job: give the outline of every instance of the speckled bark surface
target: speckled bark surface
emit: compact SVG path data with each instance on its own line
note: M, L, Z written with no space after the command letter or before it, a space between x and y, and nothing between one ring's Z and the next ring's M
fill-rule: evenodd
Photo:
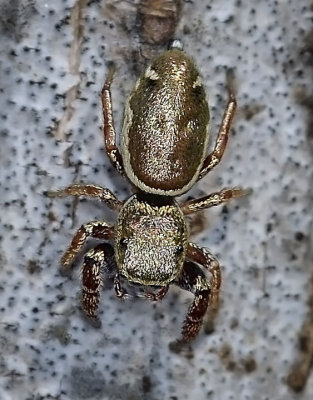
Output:
M253 195L234 201L226 207L209 210L196 222L205 228L192 237L195 242L210 249L220 260L223 267L221 306L211 335L202 331L198 339L188 347L179 351L169 344L176 339L191 296L173 287L163 301L155 305L141 299L122 302L116 299L109 283L103 290L100 307L102 328L97 330L86 322L79 311L79 268L74 268L72 277L63 277L59 270L59 259L74 232L82 223L99 218L114 223L115 215L94 201L51 200L43 196L43 191L62 187L73 182L89 182L107 186L123 200L130 194L130 187L112 168L105 154L101 128L100 93L109 62L117 65L113 93L117 130L120 131L123 105L147 56L162 49L140 44L135 1L1 1L0 5L0 136L0 191L1 213L0 252L0 398L4 400L75 399L138 399L307 400L313 398L313 373L309 375L305 388L297 395L288 387L287 378L296 360L300 358L298 346L299 336L311 312L307 304L312 276L312 117L312 3L308 1L222 1L184 3L176 36L183 41L186 52L196 60L209 94L212 119L212 147L227 99L226 70L232 69L239 108L226 154L220 166L197 184L189 194L197 196L229 186L239 185L253 189ZM304 354L311 350L303 346Z

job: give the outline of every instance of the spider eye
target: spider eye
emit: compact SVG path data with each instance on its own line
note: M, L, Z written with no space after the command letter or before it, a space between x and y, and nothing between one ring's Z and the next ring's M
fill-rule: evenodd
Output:
M185 248L181 245L179 245L176 249L176 254L178 255L182 253L184 249Z
M127 240L125 238L121 238L119 242L120 246L125 248L127 244Z

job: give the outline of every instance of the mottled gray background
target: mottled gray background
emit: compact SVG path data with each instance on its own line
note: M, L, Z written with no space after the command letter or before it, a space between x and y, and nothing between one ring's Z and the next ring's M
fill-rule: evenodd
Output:
M175 399L258 400L313 399L313 375L310 371L313 349L312 179L312 87L313 35L312 31L313 1L292 0L182 1L175 34L184 44L186 52L194 58L202 74L210 100L212 120L212 148L227 99L227 86L232 85L236 91L239 107L226 154L221 165L193 188L189 195L197 196L232 185L253 188L253 195L222 207L206 211L193 221L193 240L210 248L224 266L220 309L213 325L208 323L195 342L181 350L169 345L177 338L191 295L173 287L162 302L155 304L139 299L123 302L116 299L108 281L102 295L100 313L102 327L99 331L86 322L79 311L79 268L75 268L72 277L61 276L59 269L59 258L80 224L98 218L113 222L115 215L94 201L50 200L43 196L43 191L80 181L97 183L108 187L124 200L130 193L129 185L113 169L105 154L101 130L102 119L99 95L109 63L115 63L116 71L113 93L116 124L119 132L125 100L137 77L152 55L164 50L167 46L148 43L141 30L143 20L138 17L138 1L56 0L52 1L0 0L0 7L0 191L1 213L0 252L0 400L76 399L151 400Z

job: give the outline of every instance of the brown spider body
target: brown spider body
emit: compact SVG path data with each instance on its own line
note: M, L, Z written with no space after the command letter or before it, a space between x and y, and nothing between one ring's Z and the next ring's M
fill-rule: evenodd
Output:
M180 195L190 189L198 178L205 156L209 134L209 110L204 89L197 70L193 62L181 50L174 48L158 56L138 81L126 104L124 124L122 135L122 152L126 174L135 186L146 192L160 195L173 196Z
M119 213L117 222L113 228L102 221L96 221L85 224L77 231L70 246L61 259L62 266L68 267L90 237L114 242L114 247L108 243L100 244L85 255L82 273L82 303L84 311L91 319L98 321L97 313L103 272L115 273L115 290L118 297L127 297L127 292L121 285L120 278L133 283L160 289L156 292L146 292L145 296L154 301L162 299L172 283L193 293L195 298L187 313L182 333L182 341L191 341L198 333L208 306L215 307L221 281L219 264L213 255L206 249L189 242L189 233L185 215L226 202L232 198L244 195L245 191L239 188L227 189L178 205L172 197L185 192L219 162L224 152L233 115L236 107L235 98L231 95L223 119L214 150L206 156L208 137L209 111L204 89L193 61L181 49L172 47L169 51L163 53L155 59L138 81L126 104L122 141L122 156L117 146L114 127L110 87L114 75L111 70L102 90L102 101L104 117L104 136L107 154L118 171L125 174L137 189L137 193L124 202L119 201L109 190L95 185L75 184L62 190L48 192L49 197L82 196L97 198ZM211 274L211 280L206 277L199 264Z

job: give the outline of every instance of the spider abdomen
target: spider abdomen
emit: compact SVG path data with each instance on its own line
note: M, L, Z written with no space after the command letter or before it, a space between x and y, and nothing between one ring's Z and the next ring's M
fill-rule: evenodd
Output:
M125 109L125 116L123 132L123 159L127 175L132 182L143 191L154 194L175 196L186 192L197 179L204 160L208 138L209 111L204 89L197 70L192 60L181 50L174 48L158 56L142 75L130 96Z

